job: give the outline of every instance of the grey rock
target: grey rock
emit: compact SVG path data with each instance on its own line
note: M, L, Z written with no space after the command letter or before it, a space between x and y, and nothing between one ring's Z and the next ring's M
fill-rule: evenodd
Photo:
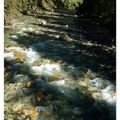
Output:
M18 74L14 76L13 79L14 82L23 82L31 80L30 79L30 77L28 75Z

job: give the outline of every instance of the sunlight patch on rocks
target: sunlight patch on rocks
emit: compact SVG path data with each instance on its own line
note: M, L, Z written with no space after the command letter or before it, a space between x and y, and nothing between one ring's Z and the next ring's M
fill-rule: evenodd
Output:
M24 62L22 61L25 61L26 57L26 53L24 52L17 51L13 51L14 55L16 60Z

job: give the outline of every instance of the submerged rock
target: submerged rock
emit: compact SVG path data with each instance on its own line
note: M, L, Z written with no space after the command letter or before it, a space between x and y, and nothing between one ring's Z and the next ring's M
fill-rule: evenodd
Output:
M28 75L18 74L13 77L13 81L17 83L18 82L23 82L31 80L30 79L30 77Z

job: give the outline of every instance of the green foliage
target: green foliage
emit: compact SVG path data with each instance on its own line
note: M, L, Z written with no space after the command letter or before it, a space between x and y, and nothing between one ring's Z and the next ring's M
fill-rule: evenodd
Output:
M80 4L84 1L82 0L6 0L4 1L5 19L5 24L10 23L13 19L13 18L17 16L21 13L25 15L32 13L36 12L35 11L35 7L39 7L40 9L51 10L52 10L57 7L61 6L65 7L64 6L69 9L74 9L80 5L78 4Z
M52 0L42 0L41 3L41 5L44 9L49 10L51 11L55 6L54 1Z
M80 15L84 16L85 17L94 18L100 20L103 24L108 25L112 28L115 27L115 23L116 19L115 20L116 12L116 0L98 0L100 1L96 0L84 0L83 4L79 6L78 10Z
M82 4L83 2L83 0L62 0L63 4L69 9L74 9L80 5L78 4Z
M15 0L6 0L3 2L5 3L4 6L5 17L4 15L5 19L5 24L10 22L14 16L16 12L16 7Z
M5 0L4 3L4 9L5 17L4 15L5 24L11 24L11 21L21 13L25 15L33 13L35 13L39 7L41 9L51 10L55 7L54 0Z
M4 3L4 9L5 17L4 15L5 20L4 18L5 22L5 24L11 24L11 21L21 13L23 14L27 14L31 12L32 10L33 12L33 6L35 6L37 4L38 0L5 0Z

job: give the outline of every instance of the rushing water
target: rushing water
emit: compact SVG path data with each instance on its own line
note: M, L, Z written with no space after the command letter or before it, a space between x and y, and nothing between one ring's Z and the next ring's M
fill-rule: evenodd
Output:
M16 47L10 43L10 47L5 47L5 52L4 54L5 62L5 112L6 120L13 119L18 120L22 119L29 120L104 120L108 119L113 120L115 119L116 99L116 94L115 85L108 80L106 75L98 74L98 71L94 72L90 69L95 63L94 59L97 59L96 63L99 58L97 53L90 54L88 49L85 50L86 45L89 49L90 46L97 47L101 48L99 45L89 42L84 43L84 42L77 32L81 32L81 30L75 29L73 23L69 25L56 25L53 20L51 24L50 20L37 27L37 34L34 26L29 23L29 27L22 26L18 32L17 30L15 35L9 35L10 42L13 41L17 43ZM77 16L72 16L69 20L72 22L74 21L70 20ZM81 41L75 40L80 38ZM72 34L74 37L70 38ZM53 18L58 22L57 19ZM45 15L43 17L45 20ZM102 49L107 49L105 47ZM89 61L90 57L92 59ZM47 17L51 16L46 16Z

